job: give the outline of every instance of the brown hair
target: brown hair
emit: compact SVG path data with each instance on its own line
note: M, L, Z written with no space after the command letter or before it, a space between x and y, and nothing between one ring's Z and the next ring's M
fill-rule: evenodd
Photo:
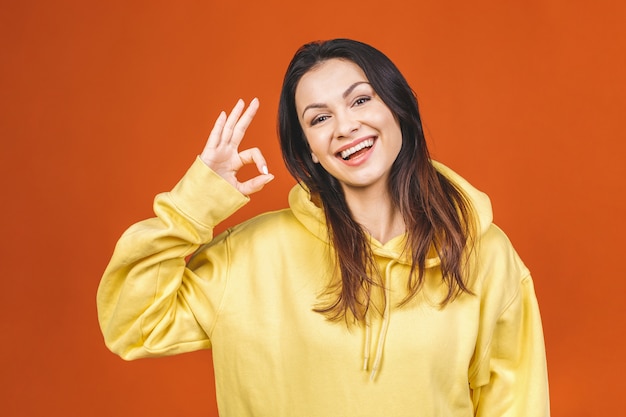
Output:
M471 243L473 220L472 209L464 194L452 183L434 168L430 161L415 95L397 67L382 53L369 45L349 39L337 39L306 44L297 51L286 72L280 97L278 117L278 129L284 161L291 174L308 188L313 196L319 196L325 213L326 221L341 280L327 290L335 295L334 300L315 309L333 319L345 318L348 311L358 320L362 320L369 307L372 287L380 285L377 269L366 233L354 219L348 207L339 181L311 160L311 152L296 114L295 93L298 83L303 75L324 61L335 58L350 60L361 68L375 91L399 121L402 134L402 148L392 167L388 185L391 197L403 217L407 230L406 250L412 261L407 283L408 294L402 305L414 297L423 285L425 264L429 251L434 248L441 260L441 274L449 290L441 303L442 307L463 292L471 293L465 280L467 257Z

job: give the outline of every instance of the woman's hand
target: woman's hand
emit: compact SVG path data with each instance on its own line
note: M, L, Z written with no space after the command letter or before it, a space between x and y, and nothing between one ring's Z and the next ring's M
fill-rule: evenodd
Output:
M250 103L247 109L243 112L245 106L244 101L240 99L227 117L225 112L221 112L215 123L200 157L204 163L228 182L244 195L249 195L262 189L264 185L271 181L275 177L268 173L266 162L262 154L258 148L247 149L239 152L239 145L259 106L259 101L255 98ZM255 164L260 175L243 182L239 182L236 175L239 170L246 164Z

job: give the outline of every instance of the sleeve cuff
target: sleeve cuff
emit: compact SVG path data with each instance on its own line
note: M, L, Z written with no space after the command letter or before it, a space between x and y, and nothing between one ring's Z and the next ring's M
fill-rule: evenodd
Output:
M201 161L199 155L186 173L169 194L172 202L177 206L179 210L192 219L205 226L211 228L218 224L247 203L250 199L241 193Z

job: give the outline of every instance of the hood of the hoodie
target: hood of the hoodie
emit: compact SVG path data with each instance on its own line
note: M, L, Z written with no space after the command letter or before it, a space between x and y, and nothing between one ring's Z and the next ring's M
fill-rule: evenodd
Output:
M310 194L305 185L299 184L292 188L289 194L289 204L296 218L314 235L325 242L329 240L325 217L322 209L311 201ZM431 161L434 167L460 189L468 199L472 206L476 217L477 237L485 233L491 224L493 219L491 204L488 196L474 187L461 176L446 166L436 161ZM371 242L374 255L390 258L402 263L408 263L409 259L404 254L404 237L400 236L391 240L384 245L372 238ZM426 266L430 267L439 263L439 259L434 257L426 260Z

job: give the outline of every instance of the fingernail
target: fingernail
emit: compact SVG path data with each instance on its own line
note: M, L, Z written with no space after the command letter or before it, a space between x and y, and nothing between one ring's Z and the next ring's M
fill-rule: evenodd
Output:
M262 173L266 175L268 175L268 170L267 166L263 166L262 169Z

